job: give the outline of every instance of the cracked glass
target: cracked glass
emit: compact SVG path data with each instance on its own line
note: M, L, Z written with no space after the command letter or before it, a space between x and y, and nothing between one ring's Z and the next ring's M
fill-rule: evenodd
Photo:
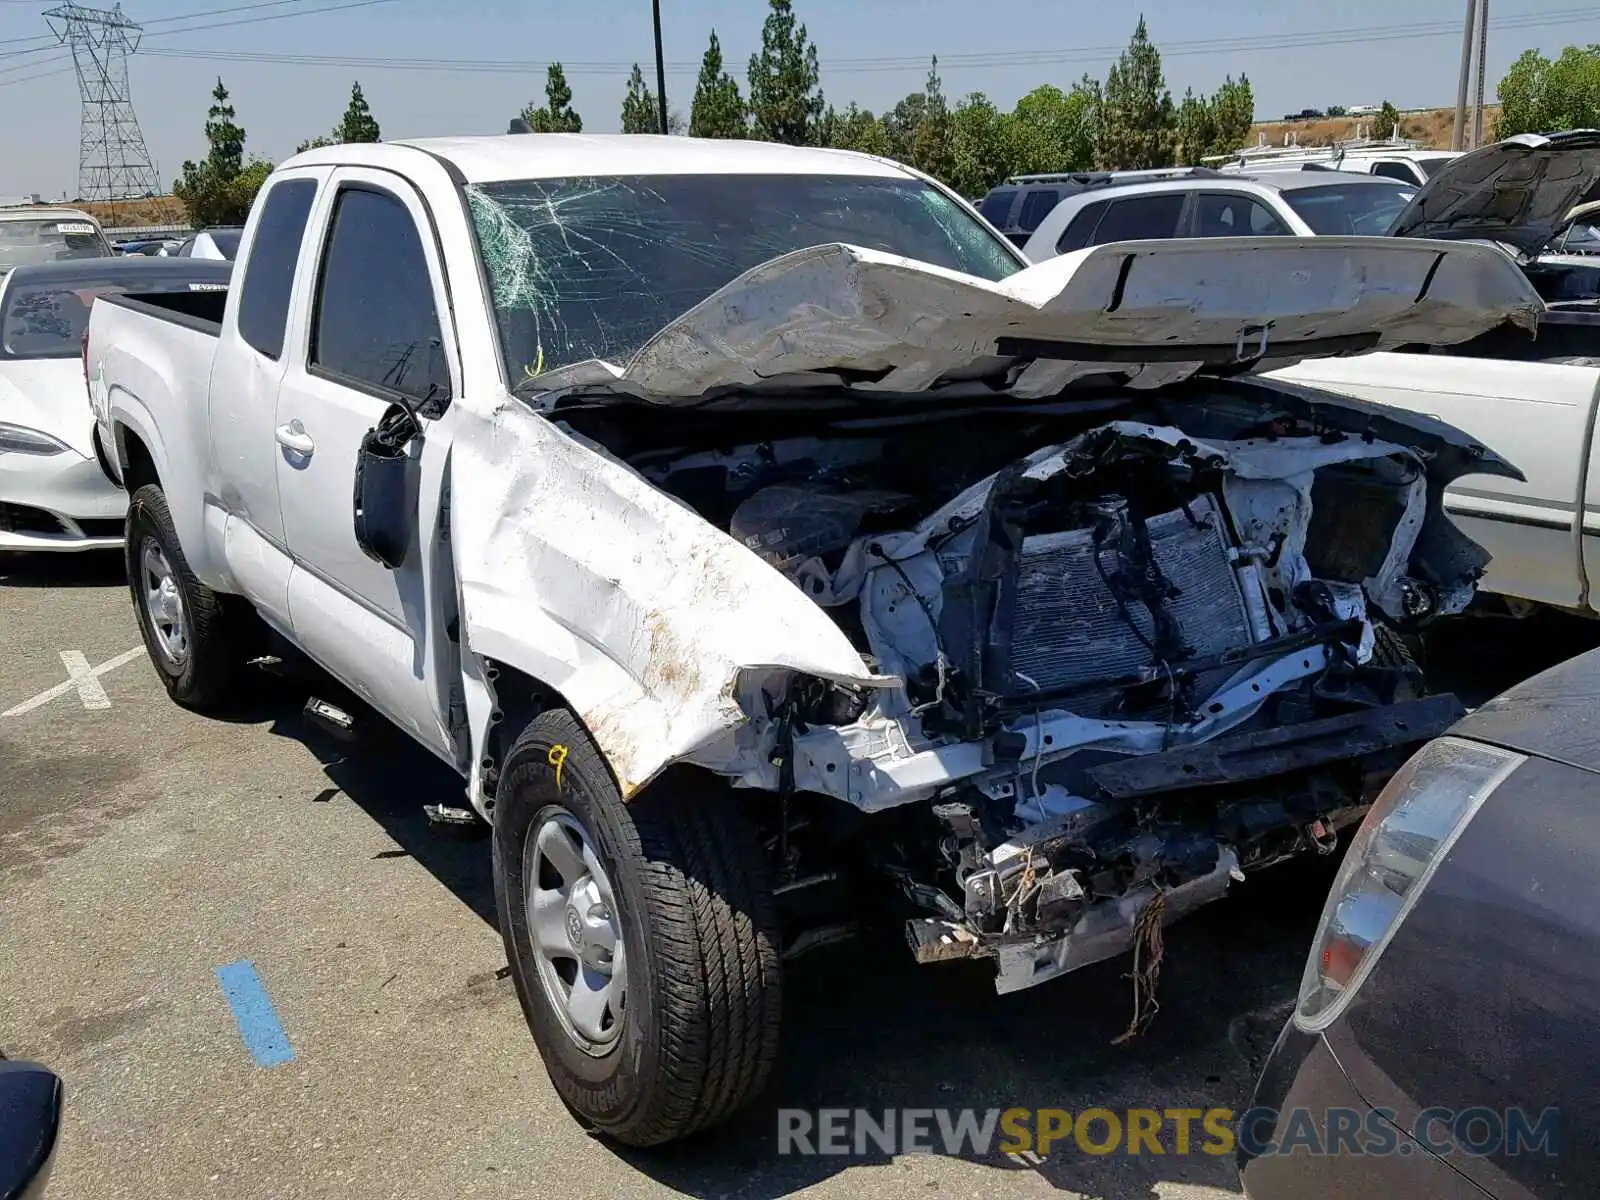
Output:
M941 191L919 180L863 176L701 175L532 180L469 186L467 194L486 270L510 382L514 387L548 370L593 358L624 365L655 333L742 273L783 254L819 245L842 242L907 257L993 281L1021 270L1021 264L982 222Z

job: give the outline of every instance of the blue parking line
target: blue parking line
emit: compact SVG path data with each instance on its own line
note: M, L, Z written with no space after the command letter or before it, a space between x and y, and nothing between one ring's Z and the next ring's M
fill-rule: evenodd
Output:
M295 1055L266 991L250 960L241 960L234 963L217 967L215 973L235 1018L242 1040L259 1067L269 1068L293 1061Z

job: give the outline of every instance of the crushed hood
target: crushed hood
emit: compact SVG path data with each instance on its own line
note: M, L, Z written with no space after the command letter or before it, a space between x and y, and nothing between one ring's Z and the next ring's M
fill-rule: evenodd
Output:
M787 254L747 271L658 332L624 366L593 360L544 373L519 389L547 395L593 388L669 405L691 403L734 389L844 385L858 391L915 392L953 381L981 379L1019 398L1052 395L1077 378L1111 373L1130 376L1134 386L1155 386L1205 370L1284 366L1301 358L1417 344L1444 345L1465 341L1510 320L1533 330L1543 303L1513 262L1494 248L1460 243L1352 237L1179 239L1109 244L1064 255L993 282L890 254L845 244L822 245Z
M1548 136L1519 135L1460 156L1442 165L1401 213L1391 231L1392 237L1493 240L1513 246L1526 256L1536 253L1567 223L1573 206L1596 197L1591 194L1600 182L1600 131L1582 130Z
M0 420L49 434L87 457L93 457L92 435L94 423L80 358L0 360Z

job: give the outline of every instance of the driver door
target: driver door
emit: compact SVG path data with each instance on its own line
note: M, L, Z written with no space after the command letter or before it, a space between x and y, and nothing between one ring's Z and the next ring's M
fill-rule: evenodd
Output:
M407 507L411 517L410 542L401 565L392 570L364 554L355 537L353 494L362 440L394 406L440 412L458 390L459 369L434 232L427 209L409 183L382 170L342 168L333 175L320 216L321 241L306 319L277 398L277 470L285 536L294 564L288 592L293 636L312 657L435 752L453 759L446 706L427 668L429 639L435 632L428 569L436 548L420 531L431 530L447 444L424 429L408 446Z

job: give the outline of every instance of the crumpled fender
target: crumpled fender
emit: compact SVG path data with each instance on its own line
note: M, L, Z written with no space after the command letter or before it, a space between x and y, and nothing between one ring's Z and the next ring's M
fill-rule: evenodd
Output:
M627 798L665 767L716 740L746 719L733 691L743 669L777 668L871 686L893 686L900 681L874 675L839 627L794 585L745 547L613 458L502 393L493 405L478 409L465 397L453 407L450 528L460 592L464 641L470 653L513 667L559 693L586 725Z

